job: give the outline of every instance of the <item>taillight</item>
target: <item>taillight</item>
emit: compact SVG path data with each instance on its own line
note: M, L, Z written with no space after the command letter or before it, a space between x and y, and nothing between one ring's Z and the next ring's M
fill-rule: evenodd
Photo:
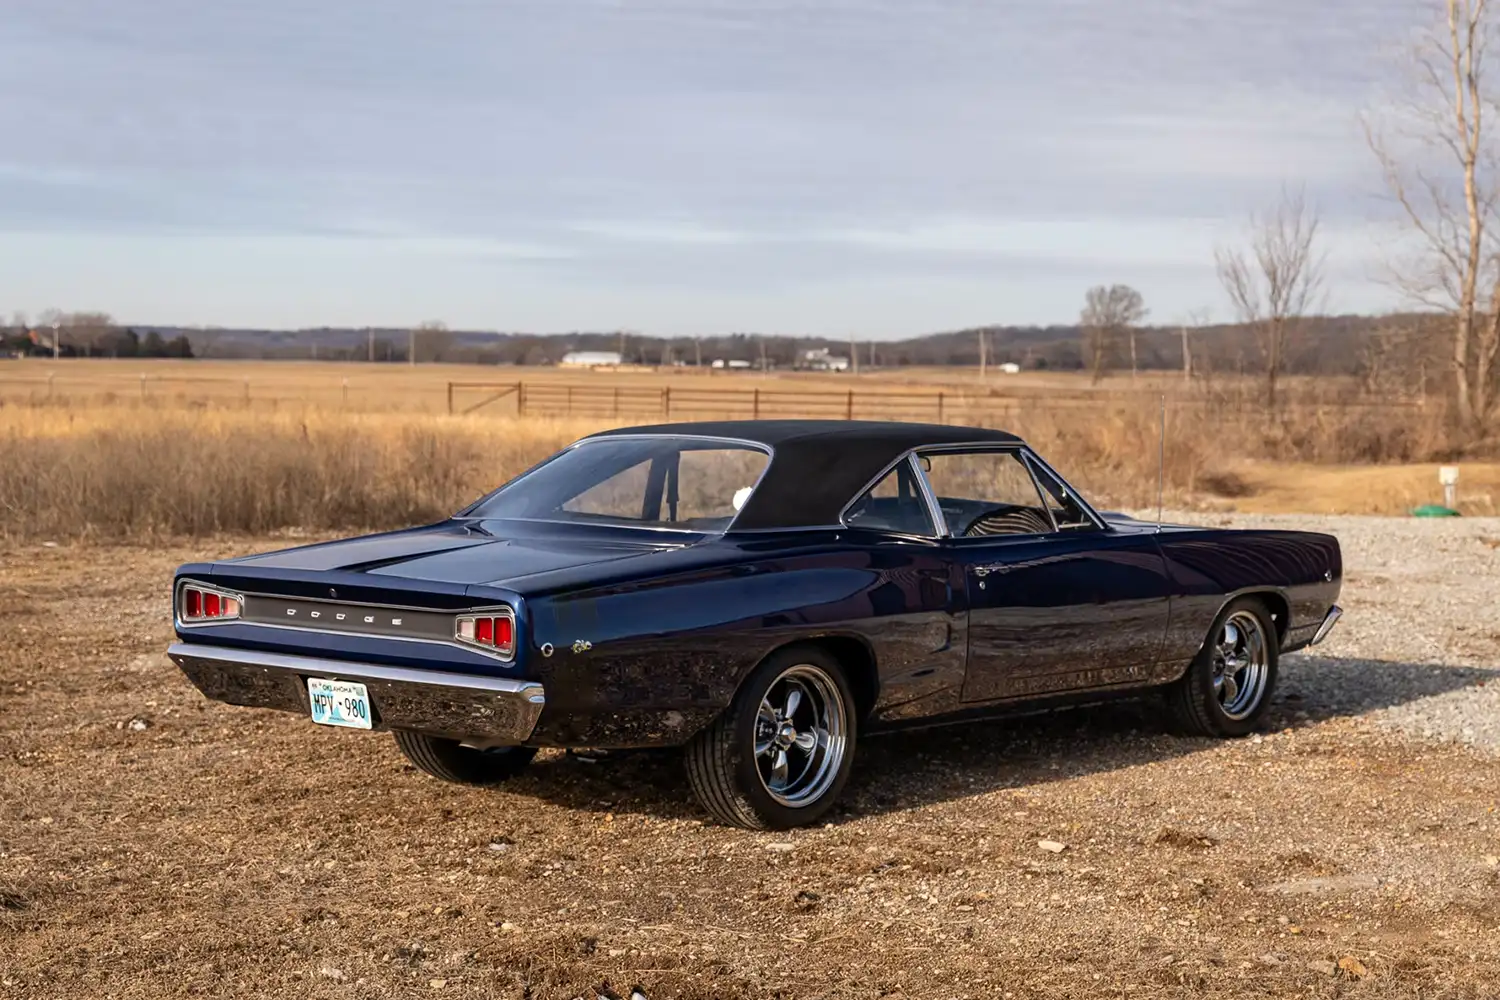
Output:
M237 595L193 584L182 586L179 608L179 616L183 622L217 621L239 619L242 609L242 599Z
M455 635L458 640L470 644L487 648L506 655L514 651L514 619L509 613L500 615L465 615L457 618L455 624Z

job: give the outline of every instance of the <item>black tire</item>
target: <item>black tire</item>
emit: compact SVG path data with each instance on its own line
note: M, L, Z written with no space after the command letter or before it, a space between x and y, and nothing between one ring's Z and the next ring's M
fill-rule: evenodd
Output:
M700 804L720 822L749 829L786 829L815 822L832 807L848 779L854 756L858 722L855 702L843 667L833 655L814 647L793 647L773 653L753 671L740 688L729 708L685 747L687 776ZM807 799L798 799L794 785L783 790L791 794L779 797L770 788L779 781L773 768L769 778L761 770L775 763L776 738L762 741L773 749L757 756L757 740L765 736L762 702L796 686L803 691L788 722L806 727L800 732L812 735L814 750L803 750L800 744L786 746L781 752L782 779L787 779L794 757L798 764L806 755ZM826 697L829 701L821 730L817 724L817 700ZM812 706L811 715L803 714L803 699ZM837 735L832 721L835 711L839 715Z
M528 747L509 747L481 750L462 745L459 741L406 730L395 730L394 735L397 744L408 760L425 773L445 781L464 784L484 786L498 784L520 773L535 756L537 749Z
M1270 705L1279 670L1279 645L1275 624L1263 602L1252 596L1229 602L1215 618L1201 649L1184 675L1167 690L1167 697L1177 726L1188 735L1230 738L1245 736L1255 729ZM1220 646L1226 639L1226 626L1233 623L1241 635L1249 631L1247 627L1252 620L1258 628L1258 636L1263 646L1260 667L1264 675L1255 682L1258 688L1253 699L1238 705L1228 699L1229 692L1224 682L1216 680L1222 675L1221 664L1225 659ZM1247 667L1230 675L1236 698L1242 693L1241 683L1251 675Z

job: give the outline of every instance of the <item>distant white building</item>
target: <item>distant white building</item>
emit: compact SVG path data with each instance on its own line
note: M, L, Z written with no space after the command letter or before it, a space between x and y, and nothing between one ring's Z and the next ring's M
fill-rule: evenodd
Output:
M623 362L622 353L615 351L572 351L565 354L559 362L560 366L593 368L602 367L619 367Z
M797 367L820 371L847 371L851 365L847 357L832 355L828 348L806 349L800 353Z
M999 364L998 369L1005 374L1018 374L1021 370L1020 365L1014 362L1007 362Z

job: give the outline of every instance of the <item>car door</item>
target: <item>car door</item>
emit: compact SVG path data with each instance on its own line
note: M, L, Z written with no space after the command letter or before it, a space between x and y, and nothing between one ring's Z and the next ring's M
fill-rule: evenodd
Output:
M1169 610L1169 578L1154 536L1113 531L1084 508L1054 475L1019 449L953 450L924 453L921 466L946 524L945 546L965 582L968 654L962 700L980 702L1146 682L1160 650Z

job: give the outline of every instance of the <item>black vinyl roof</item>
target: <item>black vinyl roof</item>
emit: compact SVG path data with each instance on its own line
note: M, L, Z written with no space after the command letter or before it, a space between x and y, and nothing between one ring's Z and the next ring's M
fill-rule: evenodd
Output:
M838 523L840 513L879 473L906 452L915 448L965 444L1021 444L1019 437L1000 430L947 425L893 422L830 420L743 420L737 421L686 422L622 428L590 436L596 438L635 434L655 434L738 439L770 447L773 457L753 495L734 521L735 529L761 529L829 525Z

